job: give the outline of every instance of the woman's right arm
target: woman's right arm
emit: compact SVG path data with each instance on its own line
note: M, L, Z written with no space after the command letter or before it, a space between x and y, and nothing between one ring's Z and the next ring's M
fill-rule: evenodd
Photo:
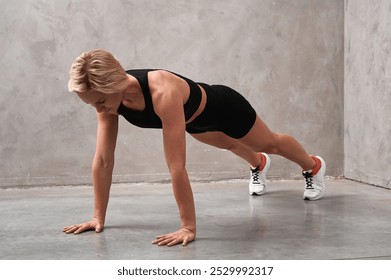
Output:
M98 122L96 150L92 165L92 172L94 191L94 214L92 220L84 223L64 227L63 231L66 233L73 233L77 234L89 230L94 230L98 232L102 231L104 226L107 207L108 205L110 189L112 181L112 174L114 166L114 154L118 130L118 116L113 115L106 113L97 113Z

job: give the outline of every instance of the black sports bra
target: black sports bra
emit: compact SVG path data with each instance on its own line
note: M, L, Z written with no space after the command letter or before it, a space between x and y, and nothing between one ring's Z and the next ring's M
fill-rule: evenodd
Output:
M126 73L136 78L138 81L141 87L145 102L145 109L142 111L133 110L125 106L121 103L117 111L121 115L129 122L139 127L148 128L162 128L162 123L159 117L154 110L148 82L148 72L157 70L155 69L136 69L134 70L127 70ZM197 110L201 102L202 96L201 90L197 84L191 80L175 73L172 73L185 80L188 84L190 88L190 92L189 97L187 101L184 105L185 121L189 120L194 114Z

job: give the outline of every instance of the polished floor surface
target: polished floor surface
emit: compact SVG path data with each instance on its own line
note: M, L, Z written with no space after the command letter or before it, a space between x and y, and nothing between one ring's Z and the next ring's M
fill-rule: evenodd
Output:
M95 260L122 259L154 260L189 259L261 259L298 260L319 259L323 260L338 259L391 259L391 191L347 180L339 180L329 179L327 183L327 194L322 200L314 202L302 200L303 181L278 181L270 182L267 194L261 197L252 197L247 194L247 183L243 181L193 183L193 188L197 211L198 232L197 241L186 246L160 247L150 244L156 235L176 230L179 224L178 212L169 184L113 184L105 229L102 233L89 232L79 235L67 235L62 232L62 226L90 219L92 211L92 188L87 186L31 188L27 189L0 189L0 259L9 260L35 259L72 260L91 259Z

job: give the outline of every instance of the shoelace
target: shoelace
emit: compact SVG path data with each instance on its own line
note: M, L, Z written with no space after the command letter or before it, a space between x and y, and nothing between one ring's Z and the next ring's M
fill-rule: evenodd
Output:
M253 169L251 170L252 174L252 179L253 183L259 183L259 169L257 166L257 168L253 170Z
M307 172L303 172L303 175L305 179L306 183L306 189L314 189L313 184L313 177L311 173Z

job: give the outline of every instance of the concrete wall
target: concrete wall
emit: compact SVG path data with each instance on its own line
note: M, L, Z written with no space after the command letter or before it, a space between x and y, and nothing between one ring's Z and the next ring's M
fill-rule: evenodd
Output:
M362 0L345 0L345 7L345 87L345 173L346 177L380 186L391 188L391 0L368 1Z
M0 0L0 64L2 71L0 78L0 186L89 183L91 160L94 152L96 123L94 111L78 100L76 96L67 92L68 73L71 62L83 51L99 47L113 52L126 68L154 67L172 70L198 81L226 84L243 93L273 130L291 134L298 138L309 152L322 155L328 163L328 175L337 176L343 174L343 0L284 0L223 0L217 1L153 0L114 0L110 1L72 0L55 1L45 0ZM160 131L135 128L122 121L119 135L114 181L157 181L169 178L163 155ZM188 170L193 179L210 180L248 177L248 164L228 153L201 144L188 137ZM270 177L289 178L300 176L300 167L274 156Z

